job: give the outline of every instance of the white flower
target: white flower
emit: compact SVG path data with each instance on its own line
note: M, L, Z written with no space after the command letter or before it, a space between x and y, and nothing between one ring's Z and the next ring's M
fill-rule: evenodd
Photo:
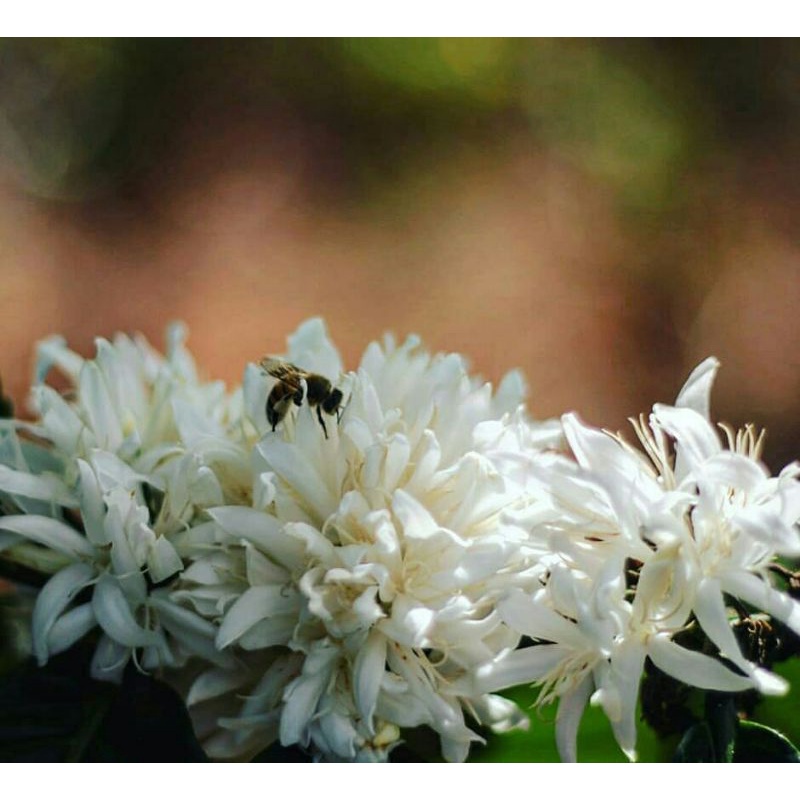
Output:
M251 651L279 646L302 656L302 666L285 688L278 734L283 745L299 744L325 759L384 759L406 729L427 724L439 734L445 759L462 761L478 736L465 720L465 713L498 729L526 724L527 718L505 699L465 691L463 678L471 668L516 645L519 637L503 625L495 606L510 584L528 578L537 561L514 515L530 513L542 499L528 484L524 467L531 453L559 441L558 426L532 424L521 408L523 386L516 373L506 378L495 396L490 386L471 378L458 355L429 356L413 336L399 347L390 339L368 346L358 371L343 376L341 363L319 320L310 320L289 340L288 362L325 376L345 393L341 424L327 425L327 438L307 402L292 411L273 433L265 422L264 404L270 381L253 368L245 374L244 398L250 419L259 419L264 436L256 449L254 507L212 507L208 512L233 549L243 546L262 557L262 569L248 571L247 582L234 602L225 601L216 644ZM239 727L258 728L261 712L243 707ZM186 596L204 588L198 583Z
M523 405L524 386L517 372L506 377L496 391L470 374L459 355L428 355L414 336L399 345L390 337L367 348L356 371L346 373L320 319L313 319L290 336L286 359L301 370L325 377L344 397L337 415L309 405L305 381L274 430L265 410L274 380L254 364L247 365L241 390L199 380L180 326L171 327L165 358L139 338L98 339L95 359L82 359L56 337L39 345L33 422L0 421L0 554L50 575L35 604L32 623L33 654L41 664L89 634L96 636L92 675L117 681L130 661L169 680L183 693L206 752L219 760L254 756L275 742L301 746L318 760L381 761L418 726L436 731L445 760L464 761L481 724L499 732L527 725L527 715L495 692L522 683L539 684L539 705L558 701L556 736L562 758L575 760L578 726L587 702L603 707L622 751L635 759L637 694L646 660L688 686L724 691L784 692L786 682L744 657L731 625L755 607L800 632L800 605L773 583L777 558L800 556L800 466L794 464L772 477L760 460L760 439L751 427L721 436L710 420L709 395L718 364L710 358L693 372L673 406L656 405L650 417L634 423L642 448L584 424L572 413L547 424L531 421ZM43 381L54 366L73 386L62 395ZM704 652L689 649L689 632L705 636Z
M240 401L226 396L222 385L198 382L190 355L183 349L183 328L171 328L167 360L156 355L143 340L117 336L113 344L98 339L96 359L86 361L66 348L62 340L52 339L40 344L37 374L40 381L55 364L74 382L74 393L63 396L40 382L34 388L35 409L42 415L32 424L17 422L4 426L0 440L0 494L6 514L0 518L0 549L9 557L53 574L39 594L33 613L33 651L40 664L69 647L98 625L102 632L91 667L94 677L117 681L131 656L144 670L177 666L193 655L219 665L231 666L231 657L216 650L214 624L172 600L166 586L180 574L191 551L186 532L204 521L203 508L250 497L249 452ZM15 428L51 443L49 448L18 437Z
M239 500L249 489L249 447L255 432L243 416L240 393L227 396L223 382L203 382L198 379L194 362L184 346L185 327L175 323L168 330L166 359L154 352L143 338L118 334L111 343L103 339L96 340L97 356L87 361L67 348L63 340L56 336L39 344L36 371L37 381L32 390L33 409L40 417L34 425L19 425L53 444L51 455L63 461L64 479L69 484L77 479L76 459L87 459L95 451L112 454L159 487L165 472L176 471L172 460L190 452L201 466L213 467L221 490L230 501ZM53 366L63 373L75 388L65 396L43 382Z
M550 543L540 587L532 592L512 591L498 606L502 619L515 630L538 641L534 646L501 654L475 671L475 691L493 691L531 681L541 685L540 704L559 699L557 737L562 758L575 759L578 722L588 699L604 707L618 742L628 756L635 759L635 708L645 657L666 673L691 686L732 692L754 687L766 693L779 694L786 690L785 682L746 660L733 634L725 594L770 613L800 633L800 604L770 585L769 568L777 556L800 553L798 468L792 464L773 479L759 460L759 441L749 428L737 434L727 430L727 450L709 420L709 394L718 363L710 358L693 372L674 406L656 405L648 423L635 423L645 453L633 449L618 437L586 427L572 414L561 420L576 463L555 454L548 459L546 473L541 466L531 466L550 495L551 508L531 525L532 535ZM696 623L736 672L719 660L680 646L671 638Z

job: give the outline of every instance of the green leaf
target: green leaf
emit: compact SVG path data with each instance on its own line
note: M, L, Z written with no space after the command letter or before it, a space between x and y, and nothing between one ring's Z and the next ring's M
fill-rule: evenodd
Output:
M75 648L40 668L29 660L0 680L0 761L165 762L206 761L206 757L193 733L188 713L176 692L162 683L129 667L120 686L92 680L89 676L89 655L85 648Z
M793 741L800 741L800 715L796 712L800 705L800 658L796 658L774 665L774 672L789 681L790 690L786 695L763 697L752 712L752 719L764 725L782 732Z
M689 728L684 735L679 743L673 758L673 762L694 763L712 763L717 761L712 733L707 722L702 721Z
M738 725L738 720L735 694L709 691L706 696L706 719L713 746L714 760L723 763L731 763L733 759Z
M790 740L778 731L761 724L750 721L741 721L739 727L733 761L737 763L764 763L787 762L800 762L800 753Z
M441 755L441 742L438 734L427 726L421 726L416 728L403 730L401 743L391 751L389 761L399 763L440 763L444 760Z
M296 746L283 747L279 742L275 742L253 758L251 762L292 763L306 763L312 760L310 756L301 748Z

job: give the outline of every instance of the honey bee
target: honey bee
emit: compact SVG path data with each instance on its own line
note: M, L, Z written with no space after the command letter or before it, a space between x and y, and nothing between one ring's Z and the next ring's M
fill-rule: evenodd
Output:
M318 420L327 439L328 435L322 412L331 415L335 414L338 423L343 396L342 392L323 376L308 372L288 362L273 357L265 357L259 363L260 368L277 380L267 399L266 408L267 419L274 431L276 427L284 418L292 403L299 407L303 401L303 392L302 381L306 382L306 399L310 407L316 407Z

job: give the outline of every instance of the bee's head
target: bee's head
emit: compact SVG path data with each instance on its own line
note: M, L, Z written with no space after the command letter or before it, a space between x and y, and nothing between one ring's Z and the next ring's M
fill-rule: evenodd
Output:
M341 390L337 388L334 388L323 402L322 406L324 411L329 414L335 413L341 405L343 398L343 394Z

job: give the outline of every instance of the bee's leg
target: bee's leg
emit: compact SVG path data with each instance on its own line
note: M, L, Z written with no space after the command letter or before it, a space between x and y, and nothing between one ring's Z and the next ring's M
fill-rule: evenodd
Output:
M317 416L320 424L322 428L326 439L328 438L327 430L323 419L322 414L321 405L318 404L316 408L317 408Z
M266 405L266 415L267 419L271 424L271 426L273 433L276 429L277 421L277 415L274 414L270 406L269 399Z
M296 406L300 407L303 401L303 397L304 397L302 388L299 388L293 396L293 401Z

